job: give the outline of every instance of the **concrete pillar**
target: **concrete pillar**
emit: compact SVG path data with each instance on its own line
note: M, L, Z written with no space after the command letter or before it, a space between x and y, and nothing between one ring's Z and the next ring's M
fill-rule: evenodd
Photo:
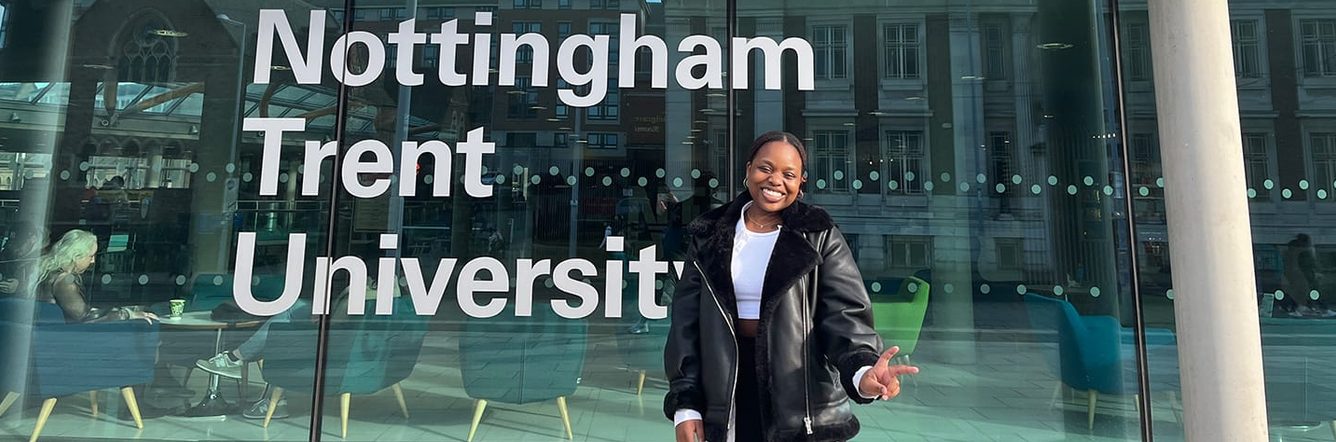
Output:
M1156 96L1161 140L1169 239L1173 249L1172 260L1179 356L1181 371L1185 430L1188 441L1249 441L1268 440L1263 370L1250 231L1235 80L1233 75L1230 26L1226 0L1178 0L1151 2L1149 11Z

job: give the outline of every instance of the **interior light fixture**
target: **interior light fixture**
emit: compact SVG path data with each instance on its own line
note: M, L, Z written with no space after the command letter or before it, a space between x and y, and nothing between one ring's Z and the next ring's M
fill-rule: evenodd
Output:
M153 35L169 38L183 38L189 35L187 32L168 29L155 29L148 32Z
M1063 50L1071 48L1075 46L1069 43L1057 42L1051 42L1047 43L1044 43L1037 45L1037 48L1043 50Z

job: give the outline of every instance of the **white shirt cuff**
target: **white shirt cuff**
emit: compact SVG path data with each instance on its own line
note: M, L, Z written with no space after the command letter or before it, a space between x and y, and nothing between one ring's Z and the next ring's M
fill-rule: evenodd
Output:
M702 420L702 416L698 411L690 409L679 409L675 412L674 419L674 426L680 425L681 423L692 420Z
M854 375L852 380L855 387L857 388L861 386L861 381L866 372L872 368L871 366L864 366L857 371ZM863 398L866 399L873 399L877 398L877 395L870 396L864 395L860 388L857 393Z

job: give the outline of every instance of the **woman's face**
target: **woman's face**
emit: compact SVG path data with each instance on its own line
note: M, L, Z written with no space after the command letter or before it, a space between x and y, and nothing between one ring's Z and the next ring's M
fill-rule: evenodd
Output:
M74 264L73 273L80 274L84 272L92 266L95 262L95 256L97 251L97 247L95 244L87 255L75 260Z
M803 164L801 156L795 147L784 141L773 141L762 146L747 166L747 184L750 195L754 201L753 205L767 212L778 212L790 206L798 197L800 186L805 180L803 173Z

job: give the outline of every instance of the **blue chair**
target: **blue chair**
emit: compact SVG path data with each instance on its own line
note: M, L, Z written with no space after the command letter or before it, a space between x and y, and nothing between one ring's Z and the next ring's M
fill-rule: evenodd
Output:
M1087 412L1087 427L1092 430L1099 394L1125 395L1137 393L1138 387L1130 329L1124 329L1116 317L1110 316L1080 316L1071 303L1061 299L1028 293L1023 297L1034 330L1056 334L1058 349L1056 361L1050 360L1050 364L1058 371L1061 383L1054 396L1055 402L1062 385L1088 393ZM1147 333L1149 346L1172 345L1173 333L1162 329L1149 329Z
M24 323L6 319L0 341L13 341L8 345L21 345L30 342L28 361L12 362L7 364L29 362L31 394L44 399L30 442L38 439L59 398L79 393L90 392L92 414L97 415L96 391L118 387L137 428L144 428L132 385L146 384L152 380L159 341L158 326L144 321L125 321L66 324L62 310L57 305L21 299L0 299L0 311L35 311L33 319ZM21 339L24 328L31 329L30 340Z
M624 363L630 371L637 374L636 387L636 394L641 396L649 372L662 372L663 364L663 353L666 343L670 326L670 318L652 320L642 319L638 311L635 312L624 312L622 320L618 322L616 340L618 351ZM623 290L623 306L636 306L639 300L639 282L637 277L625 276L624 280L626 284ZM671 290L669 283L665 283L664 290ZM626 259L624 255L617 259ZM634 275L627 272L624 275ZM662 282L668 278L661 278Z
M400 383L410 375L417 363L427 330L428 317L417 316L409 298L395 298L394 315L372 315L375 310L375 300L367 300L365 315L334 318L331 322L325 379L326 391L336 391L340 397L341 436L347 438L351 394L372 394L388 389L393 390L405 420L409 415ZM265 379L274 386L263 425L266 429L279 402L287 390L309 391L315 374L310 349L316 342L317 330L314 321L299 320L295 322L270 324L265 361L261 369Z
M472 441L488 403L492 401L514 404L524 404L556 400L567 438L574 439L565 399L576 391L583 370L586 351L588 325L586 321L562 318L552 312L549 305L536 303L530 317L516 317L511 308L494 318L468 320L459 341L461 373L466 393L476 400L472 423L466 441Z
M19 302L15 299L0 300L0 355L4 355L0 360L0 393L4 394L0 402L0 417L20 398L25 388L29 363L28 363L33 321L33 310L36 306L31 302Z

